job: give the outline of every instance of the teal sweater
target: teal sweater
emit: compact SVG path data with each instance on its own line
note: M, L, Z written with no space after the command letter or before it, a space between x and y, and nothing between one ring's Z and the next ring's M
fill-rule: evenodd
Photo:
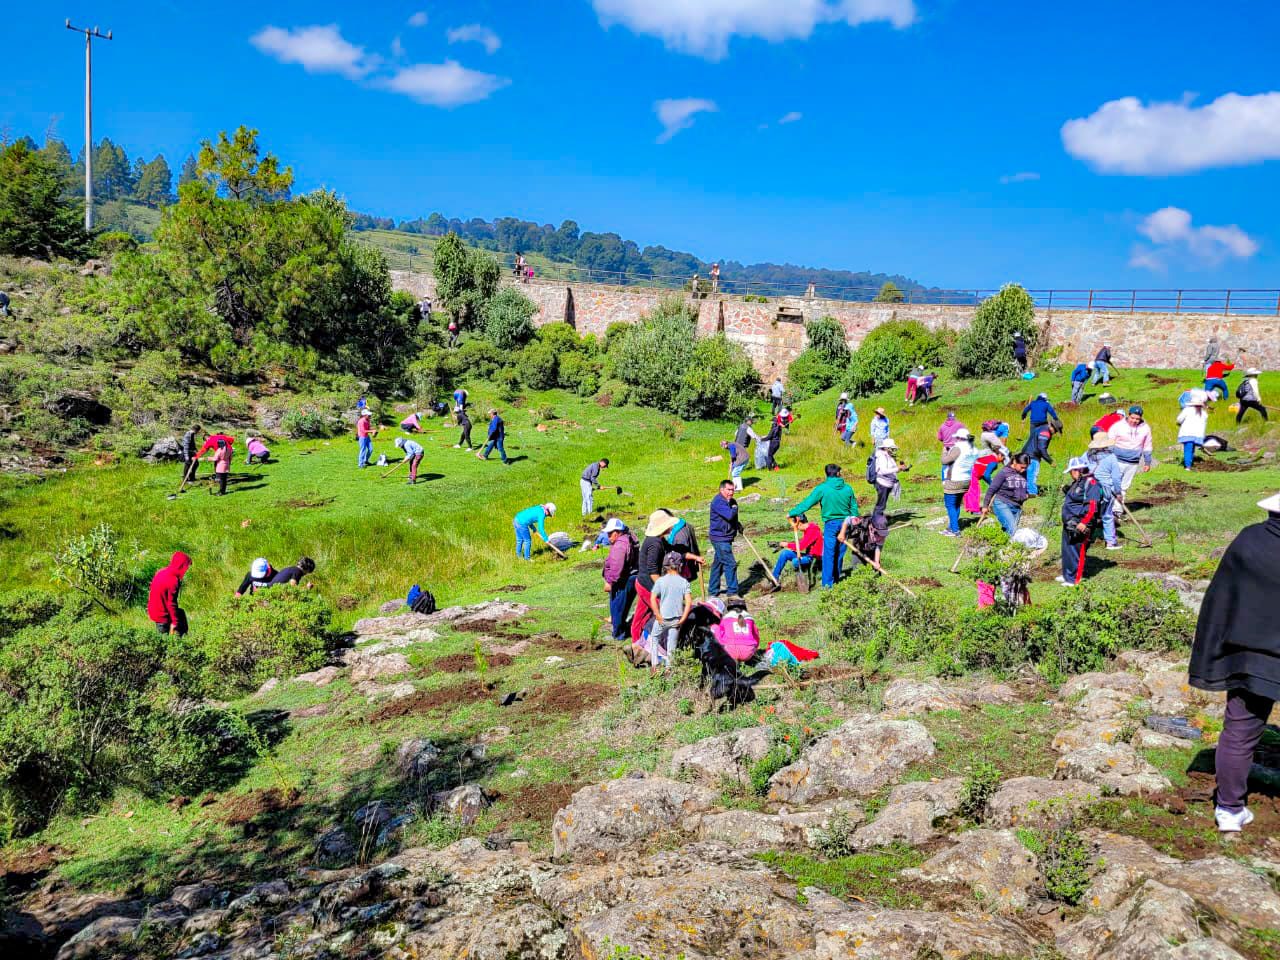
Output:
M514 519L515 523L535 528L541 537L546 541L545 520L546 514L543 506L539 504L526 508L515 515Z

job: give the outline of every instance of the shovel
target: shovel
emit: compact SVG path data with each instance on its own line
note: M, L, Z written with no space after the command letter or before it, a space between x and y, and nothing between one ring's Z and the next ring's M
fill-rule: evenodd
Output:
M1140 542L1140 548L1153 548L1153 543L1150 538L1145 532L1124 501L1122 499L1117 501L1120 505L1126 518L1134 523L1142 539Z
M384 479L390 476L403 465L408 462L408 458L405 457L394 465L391 469L380 475L379 479Z
M774 577L772 572L758 551L744 532L742 537L761 566L769 580L773 583L776 588L781 589L781 583Z

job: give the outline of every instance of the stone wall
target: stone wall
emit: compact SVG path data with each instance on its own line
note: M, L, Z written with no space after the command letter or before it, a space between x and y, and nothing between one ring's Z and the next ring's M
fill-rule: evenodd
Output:
M1228 357L1247 349L1249 364L1275 370L1280 367L1280 316L1230 316L1199 314L1092 312L1076 310L1038 311L1038 320L1046 329L1048 346L1062 346L1064 363L1091 358L1102 343L1109 342L1119 365L1161 368L1194 368L1200 365L1204 344L1210 335L1217 335ZM885 304L785 297L770 299L768 303L748 302L739 297L719 297L698 301L700 334L722 331L732 340L742 344L765 379L780 375L805 346L804 322L831 315L843 325L850 347L855 349L870 330L889 319L916 319L931 329L965 329L973 319L974 307L927 304ZM535 323L568 321L581 333L602 334L611 323L636 321L665 297L678 295L670 290L537 280L518 286L538 307ZM391 271L394 287L419 296L434 296L434 283L428 275Z

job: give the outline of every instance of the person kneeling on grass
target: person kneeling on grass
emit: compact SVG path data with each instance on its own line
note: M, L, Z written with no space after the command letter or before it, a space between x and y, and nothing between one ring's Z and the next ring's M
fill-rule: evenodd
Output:
M692 596L689 583L679 572L684 560L680 554L672 552L666 555L663 562L663 575L654 582L649 601L653 618L649 634L647 649L651 669L655 674L659 665L669 671L680 630L689 615L692 604Z
M255 460L259 463L265 463L269 461L270 457L270 452L263 442L261 437L251 436L246 439L246 464L253 465Z
M311 574L315 569L315 562L310 558L305 556L300 558L297 564L286 567L275 573L269 582L262 586L271 587L287 584L297 586L303 585L303 581L306 575ZM308 590L312 584L306 584Z
M233 595L238 598L246 594L251 595L271 583L277 572L271 566L267 559L261 557L254 560L250 569Z
M402 430L407 433L419 433L422 431L421 422L421 414L417 412L412 412L401 421L399 425Z
M398 436L395 441L395 446L402 450L409 465L409 476L407 483L411 485L416 483L418 468L425 454L425 449L414 440Z
M1249 775L1255 753L1276 700L1280 698L1280 620L1276 616L1276 598L1280 593L1280 493L1257 503L1268 515L1264 522L1246 527L1231 543L1221 559L1201 605L1189 667L1189 684L1208 691L1227 691L1223 726L1216 749L1215 819L1220 833L1238 833L1255 818L1246 806Z
M534 532L550 547L554 548L551 544L545 529L545 519L556 515L556 504L549 502L544 504L533 505L517 513L513 519L516 538L516 548L517 556L526 560L531 560L532 536Z
M1102 488L1090 474L1090 463L1084 456L1071 459L1066 473L1072 480L1064 489L1064 500L1061 511L1063 527L1061 538L1062 575L1054 579L1065 586L1077 586L1083 579L1087 551L1101 510Z
M806 514L802 513L793 519L793 527L799 536L799 540L783 544L773 570L773 581L778 581L785 567L790 564L798 571L808 569L815 561L820 563L823 553L823 540L822 529L818 524L809 521ZM768 584L765 589L778 589L772 584Z

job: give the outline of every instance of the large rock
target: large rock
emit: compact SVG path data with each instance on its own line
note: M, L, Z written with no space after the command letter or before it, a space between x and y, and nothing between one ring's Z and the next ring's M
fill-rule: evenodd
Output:
M660 832L680 828L686 817L712 809L718 799L717 792L699 785L682 783L659 777L630 777L584 787L574 794L569 805L557 812L552 826L554 856L597 857L650 841Z
M340 668L333 666L326 666L314 671L297 675L292 679L296 682L310 683L318 687L327 685L339 676L341 672Z
M975 956L990 958L1024 958L1032 955L1036 947L1035 941L1019 926L1011 920L995 916L906 910L884 910L869 906L857 906L845 911L824 914L816 918L814 960L915 960L922 957L957 958Z
M883 708L886 713L903 716L946 710L961 710L966 704L964 699L954 690L935 680L916 680L908 678L901 678L891 682L885 689L883 695Z
M412 738L402 742L397 749L394 760L396 772L403 778L414 781L424 778L440 758L440 750L429 740L421 738Z
M1116 737L1131 721L1123 714L1107 719L1095 720L1079 723L1058 732L1051 743L1052 748L1061 755L1098 744L1108 744L1116 742Z
M436 622L429 616L410 612L395 616L368 618L358 620L352 629L358 639L370 641L401 638L414 642L430 642L438 639L439 635L432 625Z
M1147 960L1161 956L1172 945L1203 938L1196 916L1195 902L1189 895L1149 879L1127 900L1112 910L1100 915L1092 915L1062 930L1056 938L1057 949L1069 960Z
M142 458L145 462L152 463L175 461L182 459L182 451L179 441L172 437L163 437L156 440Z
M865 815L860 804L848 800L838 802L825 809L771 814L753 811L735 810L703 815L699 823L699 836L704 840L721 842L740 850L764 850L782 848L805 848L815 846L837 817L844 826L855 827L864 820Z
M351 679L353 683L397 676L401 675L410 669L410 665L406 656L402 654L392 653L387 654L359 657L351 668Z
M134 940L140 925L139 919L116 916L106 916L95 920L79 931L58 950L55 960L89 960L96 957L122 952L127 955L129 951L125 945Z
M1065 755L1058 760L1055 770L1055 779L1073 779L1093 784L1103 790L1126 796L1161 792L1171 787L1171 782L1144 759L1129 744L1096 744Z
M463 630L481 630L492 624L501 624L519 620L529 613L529 607L524 604L500 600L492 600L469 606L457 606L440 609L424 618L427 623L433 625L444 625Z
M470 912L450 914L425 929L412 931L404 939L405 956L428 958L465 958L473 960L559 960L564 956L568 937L559 923L547 910L533 903L522 903L512 908L481 915Z
M1020 841L1013 830L976 829L958 835L954 846L935 855L917 868L906 870L903 874L931 883L958 885L981 895L985 901L993 902L1004 908L1025 908L1031 900L1031 891L1039 885L1039 873L1036 859Z
M723 782L744 783L749 779L750 767L767 754L770 748L770 733L764 726L756 726L709 738L678 749L673 754L671 765L672 776L681 779L690 776L710 786L720 786Z
M1266 879L1239 862L1225 857L1178 863L1161 872L1158 877L1160 883L1180 890L1192 897L1202 906L1243 927L1262 929L1280 930L1280 896Z
M480 816L492 803L492 798L479 784L471 783L434 794L431 799L433 810L442 811L468 825L474 824Z
M769 798L775 802L808 803L834 795L867 795L894 781L910 763L930 757L935 753L934 743L927 730L916 721L878 720L864 714L853 718L821 738L807 749L798 761L778 771L771 780Z
M1098 688L1087 691L1073 709L1077 716L1085 720L1095 721L1126 717L1131 703L1135 697L1118 690L1107 688Z
M1162 661L1154 664L1143 674L1143 682L1149 693L1151 712L1163 715L1188 715L1202 711L1220 714L1225 701L1225 694L1201 690L1190 686L1185 662L1174 662Z
M1093 828L1081 831L1081 836L1092 846L1093 859L1098 868L1081 900L1083 905L1094 910L1110 910L1116 907L1132 889L1146 880L1156 877L1165 869L1180 862L1174 858L1159 852L1140 839Z
M1140 677L1133 673L1121 672L1090 672L1074 676L1062 685L1059 691L1059 697L1064 700L1070 700L1078 696L1082 696L1092 691L1105 689L1115 691L1130 699L1139 698L1146 695L1145 687Z
M937 820L949 816L959 809L964 780L958 777L934 782L915 782L898 785L893 789L885 806L873 822L857 831L854 845L859 849L867 849L901 842L911 845L920 845L938 835L939 831L934 825Z
M1074 780L1051 780L1035 777L1019 777L1004 782L988 801L984 821L988 826L997 827L1032 826L1041 825L1059 819L1065 815L1077 812L1098 799L1098 790L1086 782Z

